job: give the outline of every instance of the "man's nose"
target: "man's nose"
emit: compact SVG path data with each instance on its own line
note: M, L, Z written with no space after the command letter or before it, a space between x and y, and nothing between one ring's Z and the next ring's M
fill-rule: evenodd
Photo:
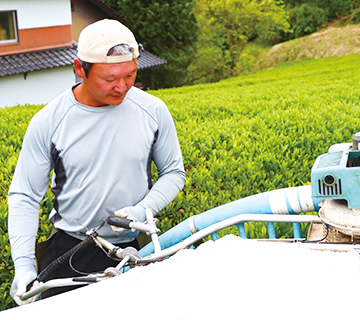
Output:
M126 83L125 79L121 78L116 82L116 83L114 87L114 90L117 92L121 92L121 93L126 91Z

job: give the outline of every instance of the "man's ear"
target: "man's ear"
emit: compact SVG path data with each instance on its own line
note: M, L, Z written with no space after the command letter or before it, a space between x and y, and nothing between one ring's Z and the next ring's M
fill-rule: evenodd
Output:
M85 72L82 66L79 58L75 58L74 60L73 67L74 65L74 70L78 77L83 78L85 78Z

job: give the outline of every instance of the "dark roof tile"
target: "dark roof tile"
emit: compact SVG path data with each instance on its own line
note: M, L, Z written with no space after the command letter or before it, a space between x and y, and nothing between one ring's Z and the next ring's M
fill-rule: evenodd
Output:
M140 54L139 60L138 63L138 70L143 70L166 64L167 64L167 61L164 60L149 52L150 51L142 50Z
M43 51L37 51L17 54L0 56L0 76L6 76L27 72L36 71L58 67L67 66L72 64L77 52L75 48L70 47L68 48L62 48Z
M66 48L61 48L42 51L35 51L31 52L0 56L0 77L35 71L71 65L72 65L74 60L77 56L77 51L75 47L70 47ZM145 50L142 50L138 63L138 70L144 70L166 64L166 61Z

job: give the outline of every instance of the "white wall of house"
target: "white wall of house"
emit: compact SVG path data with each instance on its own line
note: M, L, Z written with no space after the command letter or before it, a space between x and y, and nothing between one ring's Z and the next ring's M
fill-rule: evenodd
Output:
M72 21L71 16L71 9L70 0L0 0L0 10L4 11L9 10L17 10L18 29L24 29L64 25L71 25Z
M56 68L26 73L26 79L24 74L0 77L0 108L22 104L45 104L49 102L58 95L75 83L75 76L72 66ZM9 10L16 10L18 29L27 29L68 25L72 25L71 5L69 0L0 0L0 10L4 11Z
M0 77L0 108L19 105L30 104L46 104L63 92L71 87L75 82L75 75L72 66L68 66L27 73L26 79L24 79L24 74L10 76L4 77Z

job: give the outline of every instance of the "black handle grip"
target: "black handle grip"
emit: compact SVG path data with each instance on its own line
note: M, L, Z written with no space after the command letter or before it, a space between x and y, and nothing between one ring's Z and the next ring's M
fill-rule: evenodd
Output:
M131 229L130 224L130 223L134 221L126 218L119 217L114 215L113 216L109 216L107 219L107 223L110 225L127 229Z
M32 281L26 286L26 292L30 291L36 279Z

